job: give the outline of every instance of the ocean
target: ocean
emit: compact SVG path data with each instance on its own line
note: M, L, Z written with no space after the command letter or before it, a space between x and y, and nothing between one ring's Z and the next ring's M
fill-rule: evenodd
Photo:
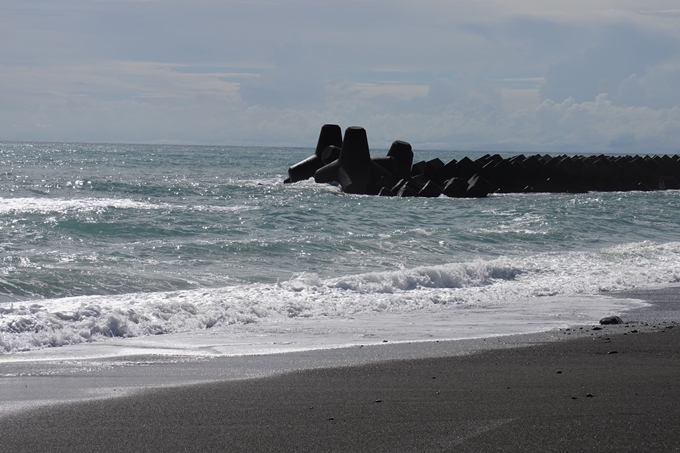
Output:
M616 297L617 291L675 285L680 281L680 191L494 195L481 199L375 197L343 194L338 187L309 181L283 185L288 167L313 154L313 149L102 144L0 142L0 361L35 357L68 359L111 356L153 356L206 357L327 348L350 345L474 338L542 331L589 323L643 306L644 302ZM414 150L415 160L476 158L485 153ZM386 150L372 150L372 155L384 155Z

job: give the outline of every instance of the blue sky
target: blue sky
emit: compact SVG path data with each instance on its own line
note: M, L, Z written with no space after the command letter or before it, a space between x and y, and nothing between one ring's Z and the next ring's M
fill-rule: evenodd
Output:
M342 0L217 1L213 0L3 0L0 4L0 140L173 143L314 147L322 123L365 126L372 148L386 148L393 140L402 139L421 149L486 150L536 152L631 152L680 153L680 9L674 1L593 0L551 1Z

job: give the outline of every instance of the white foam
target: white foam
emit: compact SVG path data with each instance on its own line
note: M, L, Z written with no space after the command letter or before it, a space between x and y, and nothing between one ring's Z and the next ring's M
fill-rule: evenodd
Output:
M372 324L384 324L389 331L390 315L415 320L447 319L446 332L462 317L473 319L472 325L483 326L474 334L499 333L490 327L497 316L505 323L505 331L552 327L555 319L551 315L572 314L559 318L559 322L594 321L616 309L625 310L636 304L631 302L616 302L596 296L612 291L680 282L680 243L657 244L645 242L618 246L595 252L548 253L530 256L450 264L322 279L316 274L303 273L279 284L247 284L216 289L130 294L115 296L89 296L8 304L0 304L0 347L7 353L48 347L97 342L109 338L137 338L180 333L215 332L221 329L230 332L244 331L251 336L274 329L289 334L297 328L314 330L323 323L330 323L328 338L331 343L344 342L337 336L340 328L370 317ZM394 330L397 339L416 337L431 327L423 326L407 336L404 329Z
M57 198L0 198L0 214L38 213L42 214L75 211L83 212L100 211L110 208L121 209L160 209L162 206L150 203L137 201L126 199L104 198L65 199Z
M482 338L537 332L581 324L595 323L603 314L618 313L643 306L644 302L627 299L617 299L599 296L575 298L554 297L546 298L538 308L531 300L517 301L513 306L497 307L469 307L437 313L431 312L385 313L365 314L345 319L337 318L317 318L313 320L293 318L284 323L270 322L215 327L211 329L160 335L129 338L111 338L93 343L78 344L60 348L51 348L1 356L0 362L82 360L118 357L144 356L147 361L153 356L213 357L266 354L324 349L360 345Z
M0 215L9 214L15 215L24 213L43 214L73 212L104 212L109 209L123 210L127 209L144 210L172 210L208 212L236 212L259 209L255 206L240 205L234 206L200 205L193 206L179 205L164 203L153 203L128 199L108 198L70 198L66 199L58 198L30 198L0 198Z

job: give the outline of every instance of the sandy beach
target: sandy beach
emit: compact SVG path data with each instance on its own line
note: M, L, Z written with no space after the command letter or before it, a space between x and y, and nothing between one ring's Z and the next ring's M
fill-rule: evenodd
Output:
M582 328L554 333L570 340L543 342L522 341L522 348L512 344L471 354L421 353L412 345L391 345L394 350L407 351L397 360L378 360L344 366L348 361L335 360L317 368L288 371L266 377L177 386L134 393L126 396L52 405L11 413L0 418L0 451L101 452L134 451L552 451L680 451L680 327L677 323L678 289L629 294L652 301L654 306L629 316L626 325ZM361 348L342 351L342 356L365 353ZM306 355L318 361L325 353L317 351ZM448 347L438 343L422 350ZM198 371L206 364L189 364Z

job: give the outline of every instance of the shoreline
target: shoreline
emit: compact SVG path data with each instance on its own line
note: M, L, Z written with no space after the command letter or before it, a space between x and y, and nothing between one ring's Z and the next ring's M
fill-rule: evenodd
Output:
M384 312L358 315L347 318L330 316L311 320L294 317L282 322L268 322L218 327L155 335L101 338L97 340L15 352L0 356L0 366L13 362L63 362L115 359L116 357L133 356L193 358L272 354L379 344L387 342L411 343L433 341L454 341L546 332L575 325L595 323L604 316L625 313L645 305L642 300L603 295L589 295L515 301L507 305L501 304L498 308L469 306L462 309L442 310L419 310L396 313Z
M94 400L35 409L0 418L0 451L224 451L668 451L680 448L680 379L680 324L669 322L650 331L639 331L630 324L626 331L597 330L598 335L455 356L393 360L356 365L301 370L253 379L224 381L150 390L117 398Z
M187 386L204 383L267 378L288 373L319 369L364 366L394 361L456 357L502 349L529 347L579 338L616 334L625 334L629 329L638 332L652 332L665 323L680 322L680 285L612 294L615 298L629 298L648 301L648 306L630 310L626 316L627 324L616 326L580 325L540 332L455 340L410 341L325 348L288 352L200 358L148 355L121 356L79 360L29 360L3 363L0 381L0 419L8 415L41 408L92 400L102 400L167 388Z
M451 449L458 451L510 450L559 451L575 445L621 451L648 451L680 447L680 436L675 428L680 424L680 329L680 286L627 292L625 296L650 301L649 306L629 312L622 325L578 326L548 332L468 340L390 344L265 355L213 358L205 360L114 366L93 371L2 377L0 381L0 451L91 451L95 441L98 451L121 451L125 435L137 438L141 443L124 447L139 451L272 450L283 451L436 451ZM520 439L518 430L529 437Z

